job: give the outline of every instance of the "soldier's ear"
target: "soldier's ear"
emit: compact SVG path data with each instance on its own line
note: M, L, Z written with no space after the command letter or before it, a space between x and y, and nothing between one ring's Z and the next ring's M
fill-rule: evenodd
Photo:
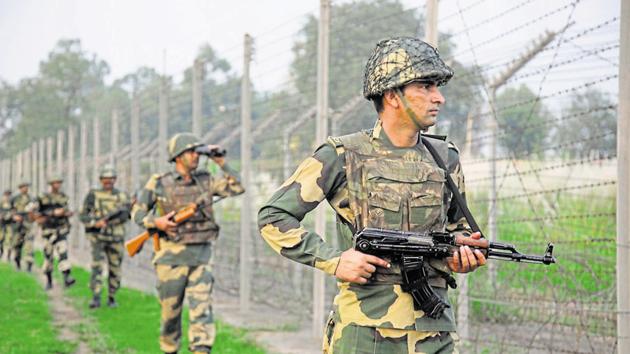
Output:
M394 90L386 90L383 95L383 102L384 106L389 106L395 109L398 109L401 105L400 99Z

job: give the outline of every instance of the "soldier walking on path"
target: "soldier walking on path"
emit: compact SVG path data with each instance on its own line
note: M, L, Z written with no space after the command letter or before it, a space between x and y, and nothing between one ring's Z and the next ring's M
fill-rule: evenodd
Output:
M10 260L11 256L11 236L12 232L11 227L12 222L11 205L11 190L5 190L3 194L2 198L0 202L0 260L4 254L5 247L6 247L7 259Z
M138 195L137 201L132 210L132 219L139 225L151 231L159 230L160 240L160 249L154 254L153 261L158 279L157 290L162 310L160 336L160 349L167 353L175 353L179 350L181 337L181 315L184 297L187 293L189 304L189 350L196 353L210 353L215 339L215 326L213 320L211 295L213 286L212 261L213 244L219 234L219 227L215 221L213 213L212 198L216 196L223 198L237 195L244 192L239 180L238 173L229 167L225 161L224 152L218 146L202 144L196 136L188 133L174 135L168 142L169 161L175 164L172 171L152 176ZM205 171L197 171L200 149L205 149L205 154L221 167L224 176L214 176ZM177 212L194 203L199 206L192 217L179 224L174 223L173 217Z
M124 249L125 228L124 223L130 218L130 201L126 192L114 188L117 175L112 165L105 165L100 171L99 176L101 188L91 189L85 197L79 219L85 224L85 231L91 245L92 257L90 285L93 297L89 305L90 309L101 307L102 275L104 266L107 262L108 276L108 307L118 307L115 298L115 293L120 287L122 272L121 266Z
M42 226L42 236L45 242L44 249L44 260L43 269L47 279L46 290L51 289L53 285L52 280L52 276L54 261L54 252L56 251L58 255L58 269L62 272L64 279L64 285L68 287L74 284L75 280L71 275L71 265L68 259L68 246L67 237L70 231L70 224L69 217L73 215L68 203L69 199L67 195L61 191L63 180L60 176L51 176L48 181L51 190L42 194L38 197L36 210L37 218L37 222Z
M441 137L422 135L430 126L435 125L440 107L445 101L438 88L448 82L454 73L441 59L436 49L419 39L404 37L380 41L367 62L363 86L364 97L373 101L378 117L374 129L339 137L332 137L299 165L296 171L275 193L259 213L259 225L262 236L273 249L284 256L336 276L339 290L324 332L323 353L453 353L458 338L452 308L447 308L439 319L427 316L414 301L410 293L403 290L400 262L365 254L353 248L353 234L367 227L414 232L437 231L468 235L476 239L482 235L471 231L457 203L451 203L452 194L445 185L445 174L449 172L463 192L464 182L457 149ZM429 284L442 300L447 302L447 284L453 283L452 272L469 273L486 262L481 252L462 245L449 259L429 259L424 264ZM336 212L339 248L335 247L301 225L303 218L325 199ZM436 148L449 171L442 170L422 140Z
M12 235L14 259L18 269L20 269L22 262L22 251L24 251L24 259L27 271L31 271L34 258L34 234L32 228L31 216L33 205L33 199L29 193L29 188L30 184L27 182L21 182L18 186L19 190L18 194L11 198L11 204L13 223Z

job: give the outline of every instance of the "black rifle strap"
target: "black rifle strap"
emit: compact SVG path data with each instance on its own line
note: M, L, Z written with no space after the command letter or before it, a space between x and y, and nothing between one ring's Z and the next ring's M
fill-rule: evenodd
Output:
M427 148L439 167L443 169L445 172L448 187L451 191L456 202L461 209L473 232L481 232L481 231L472 214L469 209L465 200L452 178L446 165L438 153L433 145L425 138L421 136L421 141Z

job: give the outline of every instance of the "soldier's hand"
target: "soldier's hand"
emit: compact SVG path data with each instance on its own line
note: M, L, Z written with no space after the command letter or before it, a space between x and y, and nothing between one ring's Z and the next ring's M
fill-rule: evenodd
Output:
M99 220L94 224L95 229L96 228L103 228L107 226L107 221L103 219Z
M167 214L160 217L154 219L154 221L156 228L167 233L171 233L175 232L175 227L176 229L177 224L171 220L174 215L175 215L175 211L172 211Z
M225 157L223 156L214 156L209 158L211 159L221 167L225 164ZM222 149L221 146L213 144L212 144L207 145L207 146L209 150L220 150Z
M16 214L14 215L13 216L13 220L18 223L22 222L23 221L23 217L21 215L17 214Z
M53 211L53 215L56 217L60 217L65 215L65 211L64 208L55 208Z
M377 266L389 268L390 264L386 261L376 256L365 254L359 251L353 249L349 249L341 254L339 263L335 275L339 279L343 281L361 284L365 284L375 271Z
M454 253L452 257L448 257L447 260L448 267L454 272L461 273L466 273L474 271L477 268L486 264L486 258L480 250L476 249L473 251L468 245L462 245ZM469 236L473 239L477 240L481 238L481 235L478 231Z

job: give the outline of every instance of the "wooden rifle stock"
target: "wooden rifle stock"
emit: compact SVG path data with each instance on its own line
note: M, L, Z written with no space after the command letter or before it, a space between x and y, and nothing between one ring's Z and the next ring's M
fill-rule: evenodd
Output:
M148 230L141 234L125 242L125 248L127 249L128 255L132 257L139 252L146 241L151 237L153 238L154 251L160 251L160 246L159 235L156 231L151 234ZM193 203L181 209L172 217L172 221L178 224L182 223L190 218L197 212L198 205Z

